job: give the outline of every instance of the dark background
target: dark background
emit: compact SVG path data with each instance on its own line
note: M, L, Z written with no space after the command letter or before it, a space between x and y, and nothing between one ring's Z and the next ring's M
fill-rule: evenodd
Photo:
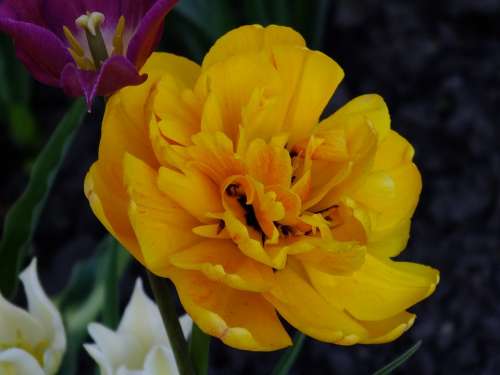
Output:
M364 0L312 1L316 9L288 6L287 15L271 10L264 18L251 10L257 2L247 1L244 8L232 8L223 18L218 8L229 4L221 0L204 7L205 26L184 7L168 16L162 49L176 52L199 60L215 37L233 26L259 21L291 24L303 32L310 43L335 59L345 69L346 77L332 103L332 109L360 94L374 92L382 94L391 109L393 127L410 141L416 149L416 162L423 176L424 188L413 223L411 242L401 258L425 263L441 270L441 282L435 294L414 308L418 316L415 327L394 343L378 346L341 347L308 340L292 373L298 374L368 374L381 367L419 340L424 340L421 349L399 372L407 374L500 374L500 129L500 1L490 0L406 1L396 0L386 1ZM39 259L42 282L50 294L56 293L67 284L71 268L77 262L91 256L104 231L91 213L82 191L84 175L96 156L102 106L98 106L81 128L57 179L35 238L34 250ZM6 115L1 117L0 152L3 158L2 181L0 188L0 219L26 186L30 165L70 102L57 90L34 83L30 100L35 116L34 136L27 141L19 140ZM280 353L249 353L233 350L212 339L211 374L269 374ZM128 300L135 275L140 274L138 267L132 266L123 281L122 304ZM88 367L92 362L84 353L81 362Z

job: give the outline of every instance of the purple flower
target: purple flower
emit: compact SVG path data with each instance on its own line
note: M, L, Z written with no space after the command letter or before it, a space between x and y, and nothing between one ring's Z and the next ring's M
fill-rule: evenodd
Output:
M164 18L178 0L5 0L0 5L0 30L10 35L15 41L17 56L27 67L36 79L45 84L62 88L70 96L85 96L89 109L96 95L106 96L125 86L141 84L146 79L146 75L140 75L139 71L161 38Z

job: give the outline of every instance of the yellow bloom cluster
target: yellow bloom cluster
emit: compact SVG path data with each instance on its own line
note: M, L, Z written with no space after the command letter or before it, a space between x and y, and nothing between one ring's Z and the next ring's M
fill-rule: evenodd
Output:
M174 282L184 308L203 331L236 348L263 351L283 348L292 343L277 313L302 332L319 340L344 345L393 341L413 324L415 316L405 310L433 293L438 280L438 271L422 265L390 260L406 246L412 216L421 190L421 176L412 161L414 150L407 141L390 128L390 117L383 99L376 95L358 96L324 121L319 118L343 76L343 71L329 56L307 49L301 35L286 27L245 26L230 32L217 41L200 66L184 58L169 54L154 54L142 70L150 76L143 86L124 88L107 102L98 161L90 168L84 189L95 214L111 233L149 270Z

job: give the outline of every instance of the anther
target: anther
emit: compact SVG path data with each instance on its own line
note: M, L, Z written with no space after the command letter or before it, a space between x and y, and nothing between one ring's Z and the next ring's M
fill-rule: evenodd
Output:
M90 32L91 35L96 36L99 31L100 27L104 22L105 18L104 14L97 12L86 12L88 13L77 18L75 22L77 26L86 31Z
M102 63L109 57L101 30L100 26L105 22L105 16L99 12L87 12L87 14L81 16L76 19L75 24L80 28L85 31L85 33L90 51L96 68L99 68Z

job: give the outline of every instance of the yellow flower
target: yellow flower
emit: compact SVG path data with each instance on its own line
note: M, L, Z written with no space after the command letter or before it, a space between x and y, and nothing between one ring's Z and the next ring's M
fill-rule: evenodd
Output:
M320 122L322 112L343 77L343 70L325 54L307 49L301 36L287 27L244 26L230 32L217 41L200 66L172 54L154 54L142 70L150 76L142 86L125 88L109 99L104 119L98 161L91 167L85 182L85 191L95 214L110 232L149 270L174 282L184 308L203 331L236 348L263 351L280 349L292 343L277 313L302 332L316 339L336 344L383 343L396 339L414 323L415 316L405 310L430 295L438 282L438 271L422 265L390 260L406 246L411 219L421 191L421 178L412 160L414 152L410 144L390 128L390 118L384 101L378 95L365 95L352 100L333 115Z

